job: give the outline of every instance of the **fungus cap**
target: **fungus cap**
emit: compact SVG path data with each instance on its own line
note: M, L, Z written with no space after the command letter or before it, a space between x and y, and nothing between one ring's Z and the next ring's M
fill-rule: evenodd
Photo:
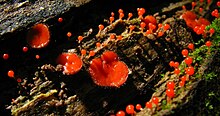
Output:
M117 54L111 51L106 51L108 52L104 52L101 56L101 58L96 58L91 61L90 65L89 70L91 77L95 84L99 85L100 86L117 87L119 87L124 84L127 79L129 71L127 65L123 62L118 60L118 58Z
M44 24L39 23L39 24L34 25L28 32L27 35L26 40L27 38L27 43L33 48L42 48L48 45L48 44L50 40L50 34L48 26Z
M83 62L82 61L76 54L72 53L63 53L59 55L56 62L59 64L63 65L63 73L67 75L72 75L78 72L82 67Z

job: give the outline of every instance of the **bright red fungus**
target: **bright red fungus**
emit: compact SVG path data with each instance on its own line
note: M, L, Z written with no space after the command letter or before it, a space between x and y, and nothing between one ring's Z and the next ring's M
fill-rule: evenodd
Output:
M126 112L129 114L134 114L135 110L134 112L134 105L128 105L126 108Z
M63 53L59 55L57 59L57 63L63 65L63 73L67 75L72 75L78 72L82 67L82 61L76 54L72 53Z
M125 112L121 110L117 112L116 115L117 116L125 116Z
M193 60L192 58L188 56L188 58L187 56L184 60L184 62L189 66L192 64Z
M28 51L28 47L23 47L22 51L23 49L23 52L27 52Z
M147 108L152 109L152 102L148 101L150 102L146 102L146 104L145 104Z
M157 21L155 17L151 15L147 15L146 17L145 15L144 21L147 26L149 23L151 23L155 25L157 25Z
M194 48L194 44L193 43L189 43L188 46L189 49L193 50Z
M50 40L50 36L49 27L48 29L47 25L43 24L39 23L41 24L37 24L32 27L29 31L26 38L29 45L33 48L42 48L48 45L48 44Z
M182 53L183 57L187 57L188 55L188 50L187 49L183 49L181 53Z
M156 105L158 105L159 101L159 98L155 96L152 98L152 102Z
M14 76L14 71L13 70L9 70L8 72L8 76L11 78L15 77Z
M192 75L194 74L194 67L190 66L188 67L187 67L185 72L187 73L185 74Z
M166 92L167 96L171 98L173 98L175 95L174 89L167 89Z
M142 108L141 104L136 104L136 106L135 107L137 111L138 109L138 111L142 110Z
M118 87L122 85L127 80L128 74L128 69L127 65L123 62L118 60L118 56L115 52L111 51L105 51L101 56L101 58L96 58L92 60L90 65L89 70L91 76L95 84L99 85L100 86L105 86Z
M169 81L167 84L167 88L170 89L174 89L175 87L175 83L173 81Z
M9 56L8 54L3 54L3 59L6 60L10 57Z

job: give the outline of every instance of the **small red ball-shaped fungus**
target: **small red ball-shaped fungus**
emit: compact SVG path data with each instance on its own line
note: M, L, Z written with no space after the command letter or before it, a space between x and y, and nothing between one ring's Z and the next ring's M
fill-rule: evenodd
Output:
M158 97L155 96L152 98L152 102L156 105L158 105L159 101Z
M23 52L27 52L28 51L28 47L23 47L22 51L23 49Z
M187 67L185 72L187 73L185 74L192 75L194 74L194 67L190 66L188 68Z
M189 43L188 46L189 49L193 50L194 48L194 44L193 43Z
M205 43L207 47L210 47L212 45L211 41L208 41Z
M8 72L8 76L11 78L15 77L14 76L14 71L13 70L9 70Z
M174 61L170 61L169 63L170 67L174 67L175 63Z
M174 65L175 68L178 68L179 66L179 62L175 62Z
M209 34L214 34L215 30L214 28L210 28L209 32L211 33Z
M125 112L121 110L117 112L116 115L117 116L125 116Z
M31 28L27 34L27 37L26 38L29 45L33 48L42 48L48 45L48 44L50 40L50 34L48 26L44 24L37 24L35 25Z
M191 65L193 61L193 59L192 58L188 56L188 57L185 58L184 61L187 65Z
M40 55L35 55L35 58L38 59L40 58Z
M123 62L118 60L118 56L115 52L111 51L105 51L101 56L101 58L96 58L92 60L90 65L89 70L91 76L95 84L101 86L118 87L122 85L127 79L129 71L127 65Z
M58 17L58 22L61 22L59 23L63 22L63 18L61 16L59 19Z
M185 82L187 79L187 77L186 76L182 76L180 79L180 80Z
M142 108L141 104L136 104L135 108L137 108L135 109L140 111Z
M71 32L67 32L67 37L71 37L72 35L72 33Z
M219 8L220 6L220 2L219 0L216 4Z
M167 88L172 89L176 88L175 87L175 83L173 81L169 81L167 84Z
M148 101L150 102L146 102L146 104L145 104L147 108L152 109L152 102Z
M171 98L173 98L175 95L174 89L167 89L166 91L166 95Z
M83 62L82 61L76 54L72 53L63 53L59 55L57 59L57 63L63 65L63 73L67 75L72 75L78 72L82 67Z
M179 75L178 74L180 73L180 69L179 68L175 68L174 73L175 74Z
M188 50L187 49L183 49L181 53L182 53L183 57L187 57L188 55Z
M183 87L185 85L185 81L180 81L179 84L180 87Z
M9 56L8 54L3 54L3 59L6 60L10 57Z
M128 105L126 108L126 112L129 114L134 114L135 110L134 112L134 105Z

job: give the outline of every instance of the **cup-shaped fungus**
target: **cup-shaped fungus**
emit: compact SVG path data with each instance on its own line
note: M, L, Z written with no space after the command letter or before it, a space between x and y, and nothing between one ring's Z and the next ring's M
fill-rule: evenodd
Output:
M43 24L37 24L35 25L31 28L27 34L27 37L26 38L29 45L33 48L42 48L48 45L48 44L50 40L50 33L48 28L47 25Z
M82 61L76 54L72 53L63 53L59 55L57 59L57 63L62 65L63 67L63 73L67 75L72 75L78 72L82 67Z
M99 85L100 86L116 87L120 87L123 83L124 84L127 79L129 71L127 65L123 62L118 60L118 56L115 52L111 51L105 51L101 56L101 58L96 58L91 61L89 69L90 74L95 84Z

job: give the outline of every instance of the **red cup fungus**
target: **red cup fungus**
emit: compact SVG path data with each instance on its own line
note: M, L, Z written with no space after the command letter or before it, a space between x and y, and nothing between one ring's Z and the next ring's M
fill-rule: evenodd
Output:
M82 67L83 62L82 61L76 54L72 53L63 53L59 55L57 59L57 63L63 65L63 73L67 75L72 75L78 72L79 72L79 71Z
M101 56L101 58L95 58L91 61L89 69L90 74L95 84L99 85L100 86L118 87L119 87L123 84L124 84L127 79L129 71L127 66L124 62L120 61L119 62L118 56L115 52L111 51L105 51Z
M48 45L48 44L50 40L50 34L49 29L47 25L43 24L39 23L41 24L37 24L32 27L29 31L26 38L27 39L27 43L33 48L42 48Z

